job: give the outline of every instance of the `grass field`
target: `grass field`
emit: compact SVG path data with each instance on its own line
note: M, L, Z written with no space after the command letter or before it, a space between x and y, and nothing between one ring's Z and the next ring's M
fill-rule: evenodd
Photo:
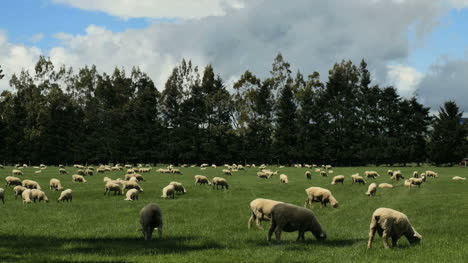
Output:
M371 181L380 182L391 182L386 173L387 167L372 167L334 168L334 175L346 175L345 185L330 185L331 177L319 177L312 169L313 179L309 181L304 177L305 168L284 168L279 170L289 176L289 184L280 184L278 175L270 180L257 179L255 168L240 171L232 176L222 176L220 168L202 171L198 168L181 168L183 175L158 174L155 170L143 175L147 181L141 183L144 190L137 202L124 201L124 196L104 196L103 176L114 178L123 177L124 173L115 171L88 177L86 184L72 183L71 176L77 169L68 166L69 175L59 175L57 167L50 167L36 175L33 168L24 168L22 179L30 179L38 181L52 202L23 205L21 199L15 200L12 188L6 189L6 203L0 206L1 211L0 238L0 262L468 262L468 182L450 180L454 176L468 176L468 168L400 168L405 176L410 176L414 170L424 171L430 169L439 172L440 179L430 179L420 188L407 189L401 180L394 189L378 189L376 197L370 198L365 195L368 186L351 185L350 174L367 170L377 170L383 176ZM318 243L309 232L305 242L296 242L297 233L283 233L282 241L267 243L266 238L270 222L263 222L265 230L247 230L250 200L261 197L278 200L302 206L306 198L305 189L311 186L320 186L330 189L341 205L338 209L322 208L316 203L313 210L327 233L328 239L323 243ZM378 207L392 208L407 214L415 228L424 237L420 245L410 247L405 238L401 238L396 249L384 250L380 236L374 240L374 248L367 250L366 245L371 214ZM144 242L139 228L138 215L141 208L149 202L158 203L162 208L165 222L163 239ZM209 186L195 186L193 178L195 174L226 177L231 186L229 190L214 190ZM48 190L48 183L51 178L61 179L63 187L73 189L74 198L72 203L56 203L59 193ZM186 195L177 195L175 200L161 200L161 189L173 180L183 183L187 190ZM0 171L2 179L10 174L13 167L6 167Z

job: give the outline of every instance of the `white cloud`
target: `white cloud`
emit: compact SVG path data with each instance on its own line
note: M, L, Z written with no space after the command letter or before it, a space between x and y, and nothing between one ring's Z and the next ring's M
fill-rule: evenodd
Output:
M224 15L230 9L242 8L245 0L157 0L84 0L53 0L54 3L66 4L70 6L86 10L97 11L101 11L114 16L120 17L125 19L130 18L160 18L164 17L185 19L190 18L200 18L210 16L217 16Z
M37 34L36 34L32 36L31 36L29 40L33 43L37 43L41 41L44 37L44 34L40 33L39 33Z
M413 68L409 66L399 65L392 65L388 67L387 80L388 84L393 85L398 90L399 94L403 96L408 97L415 95L416 90L424 75L420 72Z

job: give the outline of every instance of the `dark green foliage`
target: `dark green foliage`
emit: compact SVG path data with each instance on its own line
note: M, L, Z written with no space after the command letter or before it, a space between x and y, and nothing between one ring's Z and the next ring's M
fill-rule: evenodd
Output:
M310 163L330 163L336 165L399 164L432 162L439 164L458 162L467 152L467 127L459 122L462 115L454 103L448 102L432 124L428 109L420 104L416 98L401 98L394 87L380 87L372 83L371 75L364 60L358 66L349 61L337 62L330 71L326 82L321 82L319 74L315 72L305 77L299 72L292 77L290 65L280 52L274 60L269 76L262 80L247 70L234 85L232 93L211 65L207 65L202 72L190 61L184 60L174 68L160 93L152 80L138 68L133 68L129 76L123 69L116 68L112 74L99 73L95 66L80 68L76 74L68 67L55 68L50 59L40 56L33 74L23 71L10 77L10 85L14 90L1 92L0 103L0 156L3 162L58 163L90 162L95 163L114 162L177 163L272 163L291 164L295 162Z

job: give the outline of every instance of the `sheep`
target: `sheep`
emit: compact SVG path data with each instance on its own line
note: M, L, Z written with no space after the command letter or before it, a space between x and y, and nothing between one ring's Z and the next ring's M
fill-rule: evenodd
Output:
M269 179L270 178L266 173L262 172L257 172L257 177L264 179Z
M40 174L42 171L43 170L39 170L34 172L36 174Z
M412 244L418 243L421 241L422 237L412 226L407 216L400 212L392 209L386 208L379 208L374 211L371 219L369 237L368 244L368 248L372 248L372 243L376 232L382 237L384 246L385 248L389 248L388 241L388 237L392 238L392 245L394 248L397 244L398 239L402 236L405 236L411 245Z
M438 178L438 173L437 173L429 170L425 172L426 176L429 177L434 178Z
M353 185L355 183L362 184L366 184L366 183L363 177L359 176L358 172L357 174L355 174L351 175Z
M452 180L466 180L466 178L458 176L454 176L453 178L452 176Z
M5 186L22 185L20 178L11 176L7 176L5 179L6 182Z
M104 183L107 183L108 181L112 181L112 179L108 177L104 177L103 180Z
M60 174L68 174L68 173L64 168L60 168L59 171Z
M3 188L0 188L0 199L2 200L3 204L5 203L4 199L4 195L5 191Z
M320 241L324 241L327 236L321 226L319 222L311 210L290 204L282 203L274 205L271 211L272 223L268 233L267 241L271 241L271 237L274 231L275 232L276 240L281 240L281 232L284 231L289 232L298 231L297 241L302 240L304 241L305 239L304 235L306 231L311 231L315 238Z
M62 191L57 201L57 202L61 201L63 202L67 201L68 202L72 202L73 197L72 196L72 191L71 189L67 189L63 191Z
M161 209L158 204L153 203L147 205L141 209L140 214L140 218L141 230L143 233L145 241L151 240L153 231L154 229L158 229L159 239L163 238L162 237L163 225L163 218Z
M77 172L78 176L79 175L85 176L85 171L83 169L79 169Z
M310 171L306 171L305 174L306 178L309 180L311 180L311 172Z
M53 189L57 191L59 191L63 190L63 188L61 184L60 180L53 178L52 178L49 185L51 190Z
M365 171L365 178L367 179L371 178L375 179L376 177L381 176L375 171Z
M375 196L377 190L377 186L376 183L373 183L368 186L368 191L366 193L367 196L372 197L370 196Z
M185 194L187 191L186 190L181 183L173 181L168 184L173 185L176 193L180 193Z
M114 195L121 195L122 193L122 191L119 185L113 181L107 181L105 185L105 190L104 195L109 195L112 190L114 193Z
M195 185L200 184L206 184L211 185L211 184L206 176L198 175L196 175L194 176L195 180Z
M136 189L141 192L143 192L143 188L136 182L128 181L123 181L122 184L122 191L130 189Z
M331 184L334 185L338 183L344 184L344 179L346 178L342 175L336 175L338 176L334 176L332 180Z
M232 175L232 174L231 170L225 169L222 170L223 174L228 175Z
M326 172L322 170L321 169L320 174L322 177L327 177L328 176L327 172Z
M130 189L126 194L126 198L123 200L127 201L131 201L138 200L139 191L136 189Z
M275 204L281 203L283 203L278 201L267 199L258 198L250 202L251 217L249 218L248 225L248 229L251 229L252 226L254 221L256 221L256 227L263 230L263 227L261 225L261 221L269 221L271 218L271 210Z
M176 174L182 174L180 170L178 169L171 169L171 173Z
M96 169L97 173L105 173L106 171L106 170L102 168L98 168Z
M32 199L35 203L37 199L39 203L41 201L48 202L50 202L49 201L47 197L43 191L35 189L32 189L31 192Z
M94 174L94 170L89 168L92 168L90 167L87 169L85 171L85 175L93 176Z
M22 193L23 204L28 203L32 203L32 194L30 189L25 189Z
M133 177L136 178L137 181L144 181L144 177L140 174L133 174Z
M377 186L380 188L393 188L393 185L386 183L382 183Z
M20 170L15 169L13 170L12 171L12 175L23 175L23 172Z
M41 190L41 188L39 184L35 181L31 180L23 180L22 182L22 186L27 188L30 189L36 189Z
M335 172L332 170L328 170L329 175L330 174L333 174Z
M20 196L21 196L23 191L27 189L27 188L24 187L20 185L18 185L14 187L13 190L15 194L15 201L19 195Z
M421 178L409 178L409 181L412 183L410 184L417 185L419 188L425 181L425 177Z
M321 207L326 207L326 203L330 203L333 208L337 208L339 204L330 191L327 189L322 188L318 187L310 187L305 190L305 191L308 197L306 200L304 207L308 207L306 206L312 207L312 202L319 202L321 203Z
M126 168L132 168L134 166L127 164L123 166Z
M409 180L405 180L404 182L404 186L410 187L417 186L413 184L411 184L413 183Z
M390 177L392 177L394 172L392 170L388 170L387 173Z
M284 174L280 174L280 182L283 183L288 184L288 176Z
M319 168L315 168L315 172L320 173L321 169Z
M220 187L221 185L221 189L225 189L223 188L229 189L229 185L227 181L226 180L226 179L219 177L214 177L212 181L213 189L215 188L215 185L217 190L219 185Z
M88 181L81 175L75 174L73 175L72 176L72 182L80 182L85 183Z
M327 170L332 169L332 165L326 165L325 168Z
M175 197L175 186L170 184L168 185L162 189L162 196L160 196L164 199L166 199L170 197L168 196L172 196L173 200Z
M419 178L419 173L416 171L414 171L413 174L413 178Z
M400 179L404 179L404 177L401 172L402 171L394 171L394 172L391 178L393 180L399 181Z

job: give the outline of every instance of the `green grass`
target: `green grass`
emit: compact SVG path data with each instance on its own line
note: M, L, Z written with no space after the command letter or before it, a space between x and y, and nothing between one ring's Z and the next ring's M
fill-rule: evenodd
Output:
M284 168L279 171L289 176L289 184L280 184L278 176L268 181L256 178L257 169L251 168L228 177L221 174L222 167L202 171L198 168L181 168L183 175L158 174L155 170L143 175L147 181L141 183L144 190L137 202L124 201L124 196L104 196L102 177L107 176L112 178L123 177L124 172L113 172L87 177L87 184L71 183L71 176L77 169L68 166L69 175L59 175L57 167L49 167L40 174L34 174L34 168L26 168L21 179L30 179L38 181L52 202L23 205L21 199L15 200L12 188L6 189L6 205L0 204L0 262L318 262L466 262L468 258L468 182L451 181L452 176L467 176L468 168L401 168L404 175L409 176L413 170L423 171L429 169L439 172L440 178L430 180L419 189L403 187L401 180L394 189L378 189L376 197L370 198L365 195L368 186L352 185L349 179L350 174L367 170L377 170L382 176L372 181L379 182L391 182L386 173L387 167L372 167L334 168L334 175L346 175L345 185L330 185L331 176L327 178L319 177L312 169L313 177L309 182L304 176L305 168ZM327 233L327 242L319 243L307 232L305 242L295 242L297 233L283 233L282 241L267 243L266 238L270 222L263 222L265 230L247 230L250 201L259 197L278 200L302 206L306 198L304 190L311 186L320 186L330 189L341 205L338 209L322 208L316 203L313 210ZM401 238L396 249L384 250L380 236L374 239L374 248L367 250L366 245L371 214L378 207L392 208L407 214L413 225L423 237L421 245L410 247L405 238ZM163 239L144 242L139 228L138 215L141 208L151 202L158 203L162 209L165 223ZM225 177L231 185L230 190L212 190L210 186L194 186L194 174ZM47 189L50 178L60 178L64 187L73 189L74 198L72 203L56 203L59 193ZM187 190L186 195L177 195L175 200L161 200L161 189L173 180L183 183ZM12 167L6 167L0 172L2 179L11 173Z

